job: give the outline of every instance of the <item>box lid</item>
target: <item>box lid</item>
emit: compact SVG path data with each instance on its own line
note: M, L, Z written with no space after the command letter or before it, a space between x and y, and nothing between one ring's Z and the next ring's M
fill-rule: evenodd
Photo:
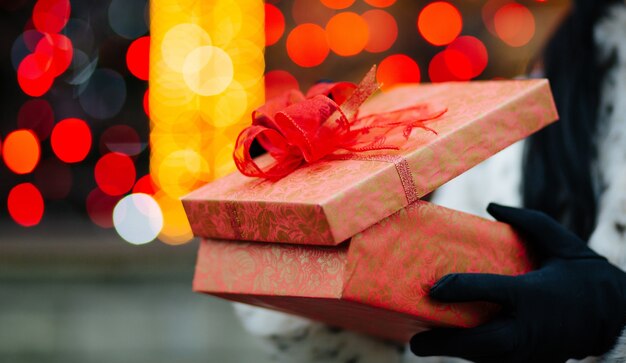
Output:
M204 186L182 198L194 234L200 237L316 245L336 245L401 209L513 143L537 131L558 118L556 110L547 80L517 80L513 81L498 81L405 85L372 97L359 109L362 115L392 111L420 102L428 102L445 105L448 111L441 117L427 123L437 134L417 128L398 151L373 152L352 154L344 160L326 159L310 164L306 164L280 180L274 181L243 176L238 171ZM266 155L258 158L257 163L269 163L270 157Z

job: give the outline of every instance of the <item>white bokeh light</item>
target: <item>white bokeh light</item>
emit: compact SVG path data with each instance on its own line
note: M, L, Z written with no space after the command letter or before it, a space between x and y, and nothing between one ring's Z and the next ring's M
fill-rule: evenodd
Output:
M118 234L129 243L137 245L145 244L154 240L159 234L163 227L163 214L157 202L149 195L141 193L135 193L127 196L120 200L113 210L113 220L115 228Z

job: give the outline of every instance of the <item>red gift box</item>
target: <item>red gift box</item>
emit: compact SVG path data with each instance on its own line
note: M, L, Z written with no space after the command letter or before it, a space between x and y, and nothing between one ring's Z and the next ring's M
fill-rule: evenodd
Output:
M195 234L204 238L201 244L194 281L194 290L234 300L284 311L388 339L405 342L415 333L434 326L469 327L484 323L499 307L486 303L440 304L428 299L428 288L445 274L455 272L482 272L514 275L528 272L532 266L523 243L509 226L424 202L418 199L506 147L556 120L557 115L548 82L544 80L477 82L403 86L375 96L359 108L359 116L388 115L418 104L444 105L447 110L442 116L426 123L427 129L413 130L399 149L334 155L302 166L277 181L246 177L237 172L209 184L185 197L183 203ZM255 160L261 167L271 162L269 154Z
M206 239L201 242L193 285L194 290L228 299L291 313L383 338L405 342L415 333L434 326L469 327L481 324L497 312L497 306L485 303L440 304L427 297L430 286L445 274L455 272L485 272L513 275L529 272L532 265L521 239L508 225L434 205L426 202L418 201L353 237L348 241L335 247L215 240Z
M399 149L353 154L346 160L328 158L304 165L282 179L273 181L257 178L250 178L236 172L206 185L186 196L183 201L194 234L200 237L320 245L336 245L406 206L511 144L529 135L556 120L557 114L547 80L501 81L408 85L374 96L359 109L360 116L391 112L424 102L446 106L446 113L426 125L437 133L415 128L408 140ZM267 163L271 157L266 155L258 160L259 164Z

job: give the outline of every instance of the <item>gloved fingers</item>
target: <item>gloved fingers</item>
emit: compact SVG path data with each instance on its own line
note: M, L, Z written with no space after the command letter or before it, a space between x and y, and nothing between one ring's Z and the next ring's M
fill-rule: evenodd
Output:
M436 283L430 288L429 296L439 301L446 302L460 302L485 301L497 303L507 307L511 307L515 305L516 297L516 292L519 287L520 281L514 276L498 275L494 274L466 273L461 274L450 274L445 276Z
M554 257L566 259L589 258L602 258L586 246L586 243L546 214L534 210L502 206L494 203L490 203L486 211L499 221L510 224L511 226L525 237L532 246L537 248L542 256L547 258Z
M414 335L410 342L411 351L417 356L450 356L463 358L478 363L505 362L518 345L518 335L515 322L510 319L500 319L475 328L466 329L460 328L441 328L428 331Z

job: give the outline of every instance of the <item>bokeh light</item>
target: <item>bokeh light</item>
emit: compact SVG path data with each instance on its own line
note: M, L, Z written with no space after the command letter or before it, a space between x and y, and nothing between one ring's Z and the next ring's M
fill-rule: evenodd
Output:
M113 196L103 192L103 191L98 188L94 188L88 195L86 199L86 207L87 213L92 222L102 228L113 228L113 211L116 205L121 198L120 196Z
M147 174L137 180L132 190L132 193L141 193L145 194L152 195L156 194L157 190L155 183L154 183L150 174Z
M66 71L72 62L73 54L73 46L71 40L65 36L60 34L49 34L47 33L38 43L35 49L35 53L43 54L50 59L49 69L45 71L50 73L52 77L57 77Z
M40 143L35 133L30 130L16 130L7 135L2 146L3 147L2 154L5 164L10 170L17 174L27 174L33 171L39 162L41 154Z
M463 25L461 14L455 6L445 1L437 1L429 4L420 12L417 23L418 30L425 40L436 46L446 45L453 41L461 32Z
M378 83L382 84L382 89L386 90L394 86L405 83L416 83L420 82L421 78L420 70L418 64L409 56L402 54L396 54L387 57L382 61L378 67L376 76Z
M351 56L360 53L368 43L369 39L369 27L367 22L364 18L357 14L352 12L342 12L332 17L329 21L325 28L330 49L337 54L343 56Z
M484 71L488 63L488 53L486 47L479 39L472 36L461 36L456 39L449 45L444 53L444 57L447 67L454 76L461 80L469 80L478 76Z
M97 119L106 119L111 118L118 114L126 101L127 89L125 79L117 72L110 69L101 68L94 71L90 78L84 90L79 96L79 102L84 111L89 115Z
M35 4L32 18L35 28L42 33L58 33L63 29L69 20L71 8L69 0L38 0Z
M285 30L285 19L280 9L275 6L271 4L265 3L265 45L268 46L275 44L282 36Z
M23 92L32 97L40 97L48 91L54 82L54 78L51 71L52 59L42 53L32 53L25 57L19 65L17 73L18 83Z
M374 53L384 52L392 46L398 37L398 27L395 18L386 11L378 9L374 9L363 13L362 18L367 22L369 30L369 38L365 48L366 51Z
M495 13L494 18L495 31L502 41L513 47L520 47L526 45L533 37L535 33L535 21L534 16L530 10L524 5L517 3L511 3L503 6Z
M118 153L108 153L99 159L95 167L94 174L96 182L101 191L109 195L114 196L122 195L130 191L135 183L136 175L136 170L132 159L126 155Z
M224 91L233 80L234 70L233 63L230 57L225 51L220 48L212 46L205 46L194 49L185 60L183 67L183 77L186 84L192 91L202 96L211 96L216 95Z
M35 48L37 43L43 36L43 34L35 30L27 30L16 38L11 48L11 62L16 72L22 60L29 54L33 52ZM31 38L37 39L32 43L34 43L31 50L29 46Z
M98 57L95 56L91 58L85 53L79 49L75 49L73 58L69 68L70 74L69 78L67 81L68 84L76 86L82 86L86 84L90 79L94 72L96 71L98 63Z
M26 227L31 227L39 224L43 216L45 207L43 198L37 187L30 183L22 183L13 187L9 193L7 203L8 210L11 217L17 224Z
M349 7L356 1L354 0L320 0L323 4L329 8L334 9L344 9Z
M164 224L159 237L160 240L167 244L174 245L184 244L194 237L193 236L189 222L181 202L178 198L173 198L164 193L157 193L154 197L161 208L163 214Z
M160 161L158 169L152 171L159 188L171 196L178 197L182 197L190 191L198 187L209 179L210 171L209 165L205 158L195 151L187 149L175 151L166 156Z
M17 126L21 129L30 129L37 135L40 141L46 140L49 137L54 125L54 113L52 108L46 99L32 99L25 102L21 107L18 113Z
M148 30L148 26L145 20L147 1L145 0L112 0L108 10L108 20L112 30L118 35L127 39L134 39L145 34Z
M443 50L435 55L431 60L429 64L428 72L430 81L434 83L456 81L461 81L450 69L448 65L446 53L449 51L447 50Z
M146 145L141 144L139 134L133 128L127 125L114 125L105 130L100 137L99 149L102 154L113 152L133 156L140 154L144 149Z
M84 120L74 118L68 118L57 123L52 132L51 139L51 145L54 152L59 159L67 163L76 163L85 159L91 149L92 139L91 130Z
M144 36L133 41L129 47L126 54L126 61L129 71L136 77L142 80L148 80L149 74L149 60L150 38L149 36Z
M93 22L78 18L70 18L63 32L71 41L74 48L86 53L92 54L95 49L96 45L94 30L92 26Z
M329 46L325 30L318 25L309 23L307 24L302 24L294 28L290 33L287 39L287 53L293 62L302 67L313 67L322 63L328 55L329 51Z
M366 3L370 5L375 7L384 8L388 7L392 5L397 1L395 0L365 0Z
M287 71L283 70L273 70L266 73L265 78L265 88L266 98L269 99L276 97L290 90L299 90L299 84L296 78L292 74Z
M293 4L291 8L292 17L297 25L308 23L316 24L324 27L328 21L337 11L324 5L321 1L301 0L293 0Z
M34 172L35 184L40 191L43 197L47 200L61 200L67 197L69 194L73 185L73 178L70 166L54 158L47 158L49 159L42 160Z
M186 59L191 52L200 47L212 45L212 41L208 33L198 25L190 23L183 23L171 27L163 37L161 43L161 55L166 64L173 70L178 72L182 72L184 65Z
M159 205L150 195L144 194L130 194L119 201L115 207L113 213L113 220L114 226L117 232L123 239L132 244L138 245L145 244L154 240L159 234L163 227L163 215Z

